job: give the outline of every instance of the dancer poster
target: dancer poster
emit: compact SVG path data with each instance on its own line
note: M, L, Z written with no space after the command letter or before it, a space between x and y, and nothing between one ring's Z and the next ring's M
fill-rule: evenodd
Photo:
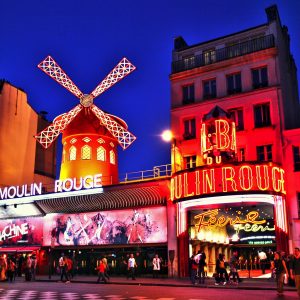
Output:
M44 217L44 235L43 246L74 245L90 245L113 244L157 243L167 242L167 216L165 207L151 207L147 208L107 211L102 211L90 213L66 214L50 214Z

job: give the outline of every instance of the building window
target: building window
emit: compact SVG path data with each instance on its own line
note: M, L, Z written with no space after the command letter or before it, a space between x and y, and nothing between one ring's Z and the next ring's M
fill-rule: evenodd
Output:
M293 146L293 151L294 167L294 171L297 172L295 171L300 171L300 147L298 146Z
M262 67L264 68L253 69L252 72L252 81L253 89L255 89L263 87L267 87L268 85L268 80L267 67Z
M241 80L241 74L239 73L235 74L229 75L227 77L227 91L228 95L234 94L236 93L240 93L242 91Z
M229 110L230 116L235 123L236 127L236 130L239 131L244 130L244 124L243 113L243 109L239 108L235 109L233 109Z
M196 155L192 155L194 156L190 156L184 157L185 167L186 169L195 168L196 166Z
M244 162L245 160L245 148L239 148L237 153L238 157L238 161L240 162Z
M254 115L255 127L257 128L269 126L271 125L270 112L270 107L269 103L264 103L266 104L255 105L254 108Z
M187 85L182 87L182 91L183 99L182 97L183 104L187 104L192 103L195 101L194 90L194 84L190 84L192 85Z
M104 161L105 161L106 152L104 148L104 147L101 146L97 148L97 160Z
M194 118L192 119L184 120L184 132L183 137L186 141L187 140L196 138L196 123Z
M203 82L203 98L205 99L209 99L216 98L216 80L214 79L206 81Z
M115 154L113 150L110 150L110 162L111 164L115 164L116 162Z
M205 65L214 63L215 61L216 63L216 53L215 49L211 49L204 51L203 54L204 63Z
M84 160L90 160L91 158L91 147L86 145L82 147L81 152L81 159Z
M258 146L256 147L257 153L257 160L260 161L272 161L272 145L266 145L262 146Z
M184 63L185 69L190 69L195 67L195 56L187 56L182 58Z
M75 146L71 146L69 150L69 157L70 161L76 160L76 148Z

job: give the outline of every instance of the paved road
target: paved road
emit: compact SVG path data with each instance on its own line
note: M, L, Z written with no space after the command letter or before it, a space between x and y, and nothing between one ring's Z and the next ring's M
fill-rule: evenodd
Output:
M90 284L72 283L68 284L55 282L20 282L10 283L6 282L0 284L0 300L36 300L40 299L45 300L133 300L205 300L213 299L216 300L220 299L225 300L240 300L261 299L265 300L278 299L287 299L291 300L298 299L295 291L286 291L283 297L278 297L275 291L225 289L217 287L215 288L183 287L126 285L106 284Z

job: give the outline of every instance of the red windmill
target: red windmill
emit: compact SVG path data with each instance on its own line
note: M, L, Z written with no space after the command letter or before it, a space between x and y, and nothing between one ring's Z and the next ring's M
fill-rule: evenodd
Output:
M80 103L68 112L58 116L53 121L53 123L35 136L37 140L44 148L48 148L58 136L61 133L63 133L62 144L63 142L63 151L60 175L60 179L71 178L77 178L102 173L104 184L118 183L117 153L116 148L118 142L124 150L137 138L128 131L126 123L118 117L103 112L100 108L93 104L94 98L100 95L123 78L135 70L135 66L131 64L128 59L123 58L109 74L97 86L90 94L83 94L50 55L38 65L38 67L77 97L80 99Z

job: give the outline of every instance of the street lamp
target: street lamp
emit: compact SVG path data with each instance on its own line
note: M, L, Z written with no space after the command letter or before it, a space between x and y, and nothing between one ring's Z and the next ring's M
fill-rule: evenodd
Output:
M171 130L164 130L161 135L161 138L166 142L171 142L171 161L172 173L175 173L177 168L176 167L176 140Z

